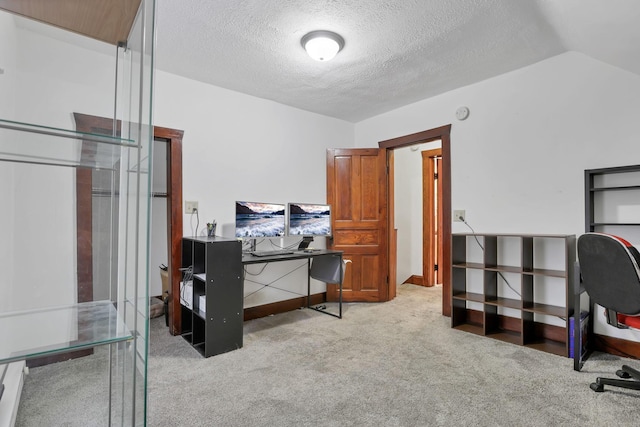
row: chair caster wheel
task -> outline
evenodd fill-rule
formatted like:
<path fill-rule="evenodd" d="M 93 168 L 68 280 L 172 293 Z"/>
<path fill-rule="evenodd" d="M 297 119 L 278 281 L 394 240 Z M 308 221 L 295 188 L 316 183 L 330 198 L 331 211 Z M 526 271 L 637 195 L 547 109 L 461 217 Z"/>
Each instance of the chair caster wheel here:
<path fill-rule="evenodd" d="M 624 379 L 627 379 L 631 378 L 631 375 L 626 372 L 622 370 L 617 370 L 616 373 L 617 376 Z"/>
<path fill-rule="evenodd" d="M 591 389 L 596 392 L 604 392 L 604 386 L 595 382 L 597 383 L 591 383 L 590 386 Z"/>

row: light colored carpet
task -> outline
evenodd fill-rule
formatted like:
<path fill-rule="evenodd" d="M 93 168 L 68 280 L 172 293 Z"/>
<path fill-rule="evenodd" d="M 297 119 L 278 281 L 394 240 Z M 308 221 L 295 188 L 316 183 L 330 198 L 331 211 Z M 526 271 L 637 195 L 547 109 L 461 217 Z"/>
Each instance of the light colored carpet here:
<path fill-rule="evenodd" d="M 343 320 L 308 310 L 300 310 L 245 322 L 243 349 L 204 359 L 183 338 L 170 336 L 162 318 L 152 319 L 150 337 L 148 426 L 556 426 L 640 425 L 640 392 L 610 388 L 604 393 L 594 393 L 588 386 L 598 376 L 611 376 L 624 363 L 640 367 L 640 363 L 604 354 L 593 355 L 580 373 L 572 370 L 572 360 L 451 329 L 449 318 L 441 316 L 441 287 L 427 288 L 407 284 L 399 286 L 397 299 L 386 303 L 345 303 Z M 33 369 L 26 382 L 17 422 L 22 426 L 64 425 L 72 426 L 105 425 L 94 415 L 87 417 L 87 394 L 100 392 L 99 388 L 84 389 L 81 380 L 61 388 L 48 385 L 65 382 L 64 363 Z M 59 403 L 70 402 L 63 410 L 39 410 L 43 400 L 53 409 Z"/>

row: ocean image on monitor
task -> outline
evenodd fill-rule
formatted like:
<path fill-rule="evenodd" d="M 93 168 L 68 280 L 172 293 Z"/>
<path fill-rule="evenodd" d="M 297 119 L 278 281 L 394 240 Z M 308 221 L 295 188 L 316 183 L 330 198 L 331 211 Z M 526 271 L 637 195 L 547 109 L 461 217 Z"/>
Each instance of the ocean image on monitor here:
<path fill-rule="evenodd" d="M 236 237 L 250 238 L 263 237 L 276 237 L 285 235 L 285 204 L 276 204 L 249 202 L 236 202 L 236 212 L 235 227 Z"/>
<path fill-rule="evenodd" d="M 289 235 L 316 236 L 331 236 L 331 212 L 330 205 L 314 204 L 309 204 L 289 203 Z"/>

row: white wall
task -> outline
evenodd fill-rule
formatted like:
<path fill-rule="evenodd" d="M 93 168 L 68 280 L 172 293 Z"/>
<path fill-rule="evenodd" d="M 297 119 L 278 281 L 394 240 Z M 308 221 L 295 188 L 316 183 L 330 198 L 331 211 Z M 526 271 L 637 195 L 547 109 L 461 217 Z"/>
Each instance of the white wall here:
<path fill-rule="evenodd" d="M 294 201 L 314 203 L 326 201 L 326 148 L 353 146 L 353 124 L 209 85 L 159 71 L 156 80 L 155 122 L 160 125 L 184 130 L 183 149 L 183 200 L 199 201 L 200 225 L 216 218 L 218 225 L 218 234 L 234 237 L 235 200 L 283 203 Z M 189 216 L 185 216 L 184 235 L 191 235 Z"/>
<path fill-rule="evenodd" d="M 0 13 L 0 70 L 0 97 L 3 101 L 0 104 L 0 117 L 7 119 L 13 119 L 15 100 L 16 64 L 16 30 L 12 16 L 8 14 Z"/>
<path fill-rule="evenodd" d="M 15 102 L 16 56 L 16 30 L 10 15 L 0 13 L 0 67 L 1 71 L 0 76 L 0 118 L 7 119 L 13 119 Z M 15 195 L 14 170 L 13 165 L 6 163 L 0 163 L 0 195 L 3 201 L 3 207 L 0 211 L 0 268 L 5 278 L 14 278 L 13 245 L 15 236 L 14 228 L 5 225 L 14 223 L 14 210 L 5 208 L 5 203 L 10 204 L 14 199 Z M 6 300 L 10 293 L 3 281 L 0 281 L 0 291 L 5 297 L 1 299 Z M 7 138 L 8 133 L 0 131 L 0 140 Z M 6 303 L 0 302 L 0 312 L 5 309 Z"/>
<path fill-rule="evenodd" d="M 0 268 L 3 272 L 1 310 L 12 310 L 72 303 L 76 300 L 75 170 L 71 168 L 26 165 L 1 162 L 0 174 L 8 184 L 0 186 L 3 205 L 0 233 L 11 245 L 11 257 L 0 257 Z M 73 128 L 72 112 L 77 111 L 108 116 L 113 107 L 113 86 L 114 60 L 104 55 L 71 45 L 55 38 L 42 36 L 23 26 L 24 19 L 0 12 L 2 34 L 8 37 L 0 37 L 0 47 L 5 73 L 0 76 L 2 95 L 0 102 L 1 117 L 25 122 L 69 129 Z M 40 141 L 40 145 L 33 145 L 35 151 L 42 156 L 50 155 L 46 148 L 52 146 L 50 141 Z M 4 143 L 15 143 L 15 134 L 3 133 Z M 32 145 L 21 137 L 21 145 Z M 6 81 L 10 86 L 8 96 L 4 96 L 7 88 Z M 54 152 L 61 146 L 56 143 Z"/>
<path fill-rule="evenodd" d="M 522 69 L 406 106 L 356 124 L 355 143 L 356 147 L 374 147 L 380 141 L 437 127 L 451 123 L 452 209 L 466 209 L 467 222 L 478 232 L 549 233 L 580 234 L 584 232 L 584 169 L 637 164 L 640 160 L 640 146 L 637 142 L 640 129 L 640 76 L 613 67 L 576 52 L 569 52 Z M 621 333 L 603 325 L 601 318 L 595 330 L 608 335 L 623 335 L 629 339 L 632 333 Z M 462 105 L 470 107 L 470 117 L 464 121 L 455 120 L 455 110 Z M 452 223 L 452 232 L 469 232 L 462 223 Z M 640 244 L 637 237 L 633 243 Z"/>
<path fill-rule="evenodd" d="M 326 202 L 326 148 L 353 146 L 354 127 L 351 123 L 331 118 L 158 71 L 156 76 L 155 123 L 161 126 L 184 130 L 183 145 L 183 201 L 197 201 L 199 210 L 199 235 L 205 235 L 204 227 L 207 222 L 218 221 L 217 235 L 234 238 L 235 200 L 278 203 L 297 202 L 322 203 Z M 270 264 L 259 277 L 247 276 L 250 281 L 245 283 L 245 307 L 253 306 L 296 297 L 299 294 L 306 294 L 306 274 L 304 268 L 298 269 L 299 262 Z M 183 219 L 185 236 L 194 235 L 197 218 L 186 214 Z M 272 285 L 288 290 L 262 289 L 260 285 L 251 282 L 268 283 L 293 270 L 297 272 Z M 273 239 L 277 245 L 287 245 L 296 242 L 297 238 L 288 238 L 283 241 Z M 260 270 L 261 266 L 249 266 L 249 274 Z M 322 291 L 323 285 L 315 282 L 313 291 Z M 324 243 L 317 238 L 313 245 L 320 248 Z M 265 241 L 263 248 L 272 248 Z"/>
<path fill-rule="evenodd" d="M 183 149 L 183 199 L 199 201 L 200 231 L 206 222 L 217 219 L 219 235 L 233 236 L 234 200 L 248 200 L 278 202 L 324 202 L 326 198 L 326 148 L 353 146 L 353 124 L 300 110 L 164 73 L 158 71 L 156 78 L 154 121 L 157 125 L 185 130 Z M 102 46 L 69 44 L 69 34 L 49 29 L 43 32 L 33 30 L 33 24 L 6 14 L 0 14 L 3 24 L 3 33 L 16 33 L 17 45 L 12 49 L 10 36 L 0 40 L 0 51 L 12 53 L 7 63 L 0 88 L 15 87 L 16 98 L 4 97 L 0 104 L 3 117 L 8 117 L 7 109 L 15 109 L 12 119 L 64 128 L 73 128 L 72 111 L 106 117 L 112 116 L 115 60 Z M 19 271 L 8 281 L 24 283 L 11 301 L 29 301 L 30 305 L 73 302 L 75 298 L 75 176 L 73 169 L 52 168 L 45 179 L 39 180 L 45 168 L 26 167 L 18 178 L 5 162 L 0 169 L 4 177 L 3 195 L 15 209 L 3 214 L 3 235 L 9 243 L 14 230 L 20 230 L 22 238 L 0 251 L 16 253 L 14 263 L 7 260 L 4 271 Z M 290 293 L 260 291 L 249 298 L 250 306 L 293 297 Z M 302 292 L 306 278 L 302 275 L 279 282 L 280 286 Z M 296 266 L 269 267 L 269 282 Z M 184 215 L 184 235 L 191 235 L 190 216 Z M 4 84 L 9 76 L 19 76 L 15 85 Z M 49 283 L 66 283 L 59 286 L 42 286 L 43 274 Z M 151 277 L 155 284 L 157 266 L 152 264 Z M 21 186 L 13 185 L 9 178 L 25 183 Z M 32 242 L 39 238 L 41 244 L 34 249 Z M 51 244 L 42 244 L 43 229 L 47 241 Z M 32 269 L 37 259 L 39 269 Z M 20 215 L 9 217 L 17 212 L 21 206 Z M 315 283 L 316 291 L 323 285 Z"/>
<path fill-rule="evenodd" d="M 377 147 L 376 142 L 452 123 L 452 208 L 466 210 L 467 220 L 479 232 L 554 233 L 581 234 L 584 222 L 583 169 L 638 163 L 640 151 L 637 144 L 640 107 L 640 77 L 572 51 L 513 72 L 410 105 L 356 124 L 333 119 L 161 72 L 156 73 L 155 124 L 184 130 L 183 161 L 183 199 L 199 201 L 200 225 L 216 218 L 220 235 L 233 236 L 234 200 L 320 202 L 326 200 L 325 149 L 332 147 Z M 15 119 L 68 128 L 72 127 L 72 111 L 109 117 L 113 109 L 113 57 L 7 25 L 10 20 L 0 14 L 2 34 L 0 45 L 5 73 L 0 76 L 0 112 Z M 14 206 L 13 214 L 3 212 L 2 236 L 22 235 L 14 253 L 28 253 L 43 235 L 56 243 L 56 250 L 67 259 L 75 259 L 74 181 L 72 171 L 58 171 L 45 180 L 30 171 L 16 175 L 0 164 L 0 175 L 15 184 L 1 186 L 3 199 Z M 44 275 L 49 280 L 56 275 L 66 280 L 75 277 L 74 263 L 64 267 L 43 255 L 32 253 L 22 261 L 0 266 L 24 283 L 23 294 L 38 293 L 39 298 L 73 299 L 74 290 L 40 286 Z M 249 306 L 292 297 L 277 291 L 256 293 L 246 301 Z M 467 121 L 456 121 L 454 111 L 463 104 L 472 110 Z M 39 182 L 56 180 L 59 194 L 51 194 Z M 270 272 L 275 278 L 295 267 L 280 266 Z M 20 197 L 26 187 L 40 192 L 38 197 Z M 184 217 L 184 235 L 191 235 L 189 216 Z M 453 232 L 467 231 L 463 224 L 453 223 Z M 42 221 L 54 219 L 53 226 L 42 227 Z M 42 269 L 35 273 L 32 268 L 36 261 Z M 294 285 L 300 281 L 297 276 L 287 281 Z"/>

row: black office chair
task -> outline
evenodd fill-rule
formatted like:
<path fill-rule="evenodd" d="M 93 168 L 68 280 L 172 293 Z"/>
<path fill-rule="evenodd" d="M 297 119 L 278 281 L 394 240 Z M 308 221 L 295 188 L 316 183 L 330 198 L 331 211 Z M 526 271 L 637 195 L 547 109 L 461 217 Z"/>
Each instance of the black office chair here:
<path fill-rule="evenodd" d="M 636 248 L 620 237 L 599 233 L 586 233 L 578 238 L 577 246 L 581 277 L 585 289 L 594 303 L 604 307 L 608 324 L 620 329 L 640 329 L 640 254 Z M 590 385 L 591 389 L 597 392 L 604 392 L 604 385 L 609 385 L 631 389 L 640 390 L 640 372 L 624 364 L 621 370 L 616 371 L 616 375 L 622 379 L 598 378 Z"/>

